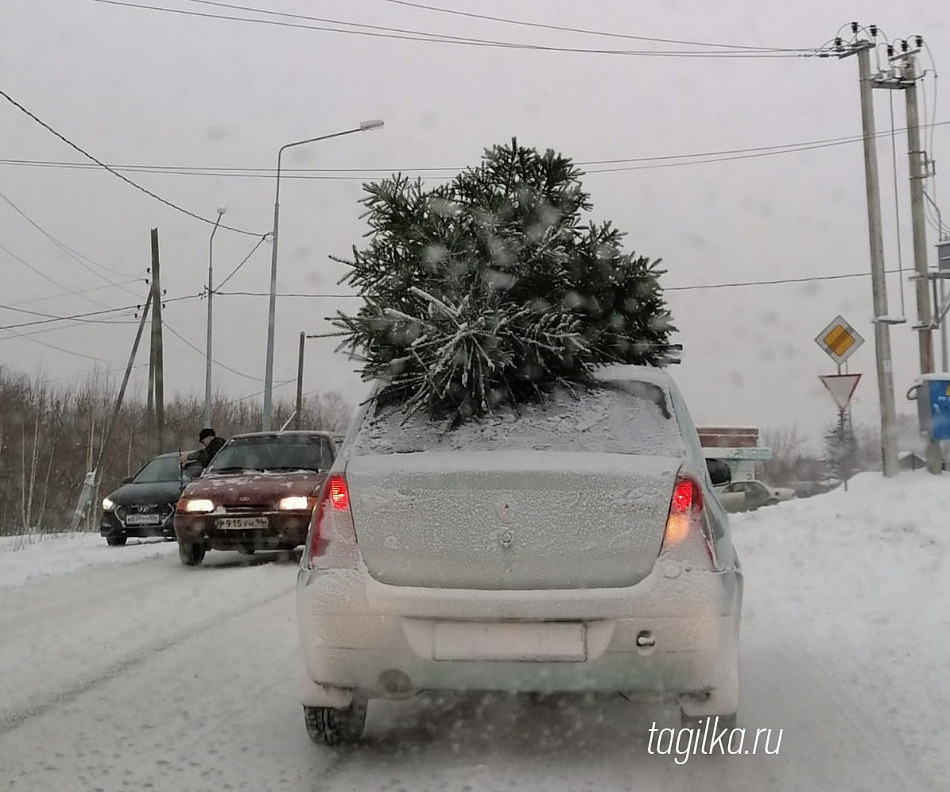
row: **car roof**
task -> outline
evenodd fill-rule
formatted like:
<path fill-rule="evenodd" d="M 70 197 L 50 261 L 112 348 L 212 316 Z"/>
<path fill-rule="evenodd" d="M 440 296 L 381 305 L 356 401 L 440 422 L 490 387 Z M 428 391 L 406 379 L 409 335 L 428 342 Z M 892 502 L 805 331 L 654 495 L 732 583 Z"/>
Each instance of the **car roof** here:
<path fill-rule="evenodd" d="M 286 431 L 265 431 L 242 433 L 234 435 L 229 439 L 244 438 L 252 438 L 259 437 L 263 438 L 270 437 L 303 436 L 307 436 L 311 437 L 316 436 L 332 439 L 337 433 L 320 430 L 288 430 Z"/>

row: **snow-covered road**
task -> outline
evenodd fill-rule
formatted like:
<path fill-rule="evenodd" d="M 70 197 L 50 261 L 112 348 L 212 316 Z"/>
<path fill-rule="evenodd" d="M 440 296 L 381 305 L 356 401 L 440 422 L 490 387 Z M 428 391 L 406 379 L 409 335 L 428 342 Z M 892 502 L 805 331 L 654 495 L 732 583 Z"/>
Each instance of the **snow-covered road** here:
<path fill-rule="evenodd" d="M 530 699 L 509 696 L 427 695 L 408 702 L 373 702 L 366 739 L 360 746 L 335 751 L 309 743 L 291 677 L 296 640 L 293 601 L 295 563 L 264 554 L 250 560 L 230 553 L 210 553 L 203 568 L 186 569 L 167 551 L 124 566 L 93 566 L 0 589 L 0 789 L 23 790 L 401 790 L 811 790 L 933 790 L 950 788 L 946 717 L 950 700 L 947 624 L 949 538 L 932 518 L 936 510 L 950 511 L 950 480 L 908 476 L 887 483 L 876 477 L 856 481 L 851 491 L 774 507 L 733 520 L 747 576 L 742 657 L 742 708 L 740 726 L 783 730 L 779 755 L 695 756 L 678 765 L 672 756 L 648 755 L 649 727 L 678 725 L 675 711 L 663 702 L 629 702 L 619 697 Z M 113 558 L 127 548 L 108 548 Z"/>

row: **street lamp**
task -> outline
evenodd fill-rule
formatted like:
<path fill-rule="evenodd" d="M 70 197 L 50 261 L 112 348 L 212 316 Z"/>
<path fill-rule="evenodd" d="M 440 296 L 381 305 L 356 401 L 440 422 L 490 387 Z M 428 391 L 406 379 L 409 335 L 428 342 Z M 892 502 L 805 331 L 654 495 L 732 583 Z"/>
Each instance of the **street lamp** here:
<path fill-rule="evenodd" d="M 272 255 L 269 297 L 267 344 L 265 370 L 264 393 L 262 431 L 270 431 L 272 414 L 275 320 L 277 276 L 278 250 L 279 207 L 279 197 L 282 154 L 286 149 L 341 136 L 381 128 L 384 124 L 382 119 L 364 121 L 356 128 L 286 144 L 279 149 L 277 162 L 276 181 L 276 191 L 274 209 L 274 222 L 272 234 Z"/>
<path fill-rule="evenodd" d="M 204 427 L 211 427 L 212 379 L 212 321 L 213 317 L 212 308 L 213 286 L 213 240 L 221 220 L 228 208 L 224 205 L 217 207 L 217 217 L 214 223 L 209 242 L 209 256 L 207 298 L 208 302 L 207 307 L 206 365 L 204 419 Z"/>

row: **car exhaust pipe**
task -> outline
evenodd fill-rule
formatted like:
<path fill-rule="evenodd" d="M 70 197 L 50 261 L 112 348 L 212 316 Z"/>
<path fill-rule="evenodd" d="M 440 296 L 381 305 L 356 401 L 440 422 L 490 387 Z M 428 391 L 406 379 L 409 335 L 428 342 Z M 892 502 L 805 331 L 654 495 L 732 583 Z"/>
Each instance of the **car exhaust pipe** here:
<path fill-rule="evenodd" d="M 410 698 L 413 694 L 413 687 L 410 679 L 407 674 L 397 669 L 390 669 L 381 673 L 378 679 L 379 685 L 386 697 L 394 699 Z"/>

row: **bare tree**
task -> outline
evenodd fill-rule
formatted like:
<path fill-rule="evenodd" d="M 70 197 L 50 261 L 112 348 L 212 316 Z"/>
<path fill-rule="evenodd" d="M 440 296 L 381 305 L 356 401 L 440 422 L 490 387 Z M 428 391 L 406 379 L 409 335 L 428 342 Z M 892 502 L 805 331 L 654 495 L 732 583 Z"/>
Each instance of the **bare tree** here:
<path fill-rule="evenodd" d="M 785 428 L 763 430 L 761 443 L 771 449 L 771 457 L 768 461 L 761 463 L 760 474 L 765 480 L 776 485 L 785 485 L 798 480 L 798 472 L 803 460 L 807 458 L 803 452 L 807 441 L 796 424 Z"/>

